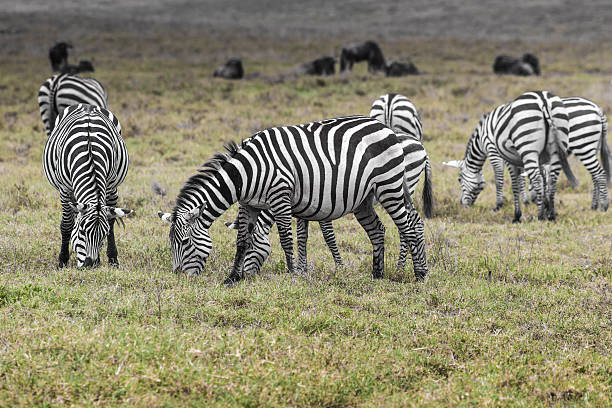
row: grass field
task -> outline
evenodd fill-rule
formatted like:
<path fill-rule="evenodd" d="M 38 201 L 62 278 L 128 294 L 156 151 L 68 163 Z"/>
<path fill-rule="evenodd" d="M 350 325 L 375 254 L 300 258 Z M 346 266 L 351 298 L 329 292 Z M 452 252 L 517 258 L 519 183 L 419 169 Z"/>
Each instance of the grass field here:
<path fill-rule="evenodd" d="M 44 46 L 37 42 L 42 34 L 34 30 L 0 36 L 0 371 L 0 406 L 297 406 L 301 407 L 440 406 L 609 406 L 612 402 L 612 214 L 589 211 L 592 184 L 585 168 L 572 157 L 571 164 L 581 183 L 573 190 L 562 175 L 558 197 L 558 222 L 538 222 L 534 205 L 524 209 L 522 224 L 513 225 L 509 179 L 505 188 L 509 204 L 496 214 L 492 172 L 487 164 L 484 177 L 490 182 L 473 208 L 461 208 L 456 172 L 441 165 L 442 160 L 462 158 L 467 140 L 482 113 L 531 89 L 547 89 L 564 96 L 579 95 L 595 100 L 609 113 L 612 107 L 610 42 L 542 42 L 495 39 L 402 38 L 380 42 L 387 56 L 409 56 L 426 75 L 396 79 L 368 75 L 361 65 L 351 75 L 326 78 L 298 78 L 287 75 L 296 64 L 338 48 L 348 37 L 327 38 L 322 52 L 320 38 L 297 39 L 175 32 L 140 36 L 128 31 L 82 36 L 75 42 L 81 58 L 95 56 L 96 76 L 107 88 L 111 110 L 120 118 L 131 159 L 130 173 L 120 190 L 120 205 L 137 211 L 116 234 L 121 268 L 109 268 L 103 255 L 101 268 L 93 269 L 55 268 L 59 245 L 60 197 L 43 176 L 41 160 L 45 137 L 36 102 L 37 89 L 50 74 Z M 157 210 L 169 210 L 184 180 L 227 141 L 238 141 L 263 128 L 356 113 L 367 114 L 373 100 L 385 92 L 399 92 L 411 98 L 422 112 L 426 147 L 433 162 L 436 218 L 425 221 L 429 272 L 426 282 L 415 282 L 411 268 L 398 272 L 394 267 L 399 244 L 398 235 L 386 213 L 382 218 L 387 227 L 385 280 L 371 280 L 371 245 L 352 215 L 334 223 L 346 267 L 336 271 L 317 225 L 311 225 L 308 273 L 288 276 L 275 229 L 272 234 L 273 251 L 261 274 L 228 289 L 221 284 L 232 266 L 235 234 L 216 221 L 211 230 L 214 249 L 204 274 L 194 277 L 172 274 L 167 227 L 156 216 Z M 495 54 L 502 52 L 518 55 L 528 49 L 540 56 L 545 74 L 538 78 L 496 77 L 489 71 Z M 230 53 L 243 56 L 248 79 L 234 83 L 211 78 L 211 73 Z M 155 195 L 150 187 L 155 181 L 167 191 L 165 198 Z M 232 220 L 236 213 L 235 205 L 219 221 Z"/>

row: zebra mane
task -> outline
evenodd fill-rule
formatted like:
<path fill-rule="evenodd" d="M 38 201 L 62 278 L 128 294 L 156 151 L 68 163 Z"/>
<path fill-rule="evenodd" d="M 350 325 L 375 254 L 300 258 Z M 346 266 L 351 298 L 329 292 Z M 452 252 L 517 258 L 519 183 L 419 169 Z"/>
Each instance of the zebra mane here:
<path fill-rule="evenodd" d="M 490 113 L 485 113 L 480 118 L 478 123 L 468 140 L 465 151 L 464 158 L 467 158 L 468 154 L 471 150 L 472 146 L 475 142 L 475 138 L 476 130 L 484 125 L 486 119 Z"/>
<path fill-rule="evenodd" d="M 176 212 L 179 207 L 186 203 L 192 202 L 189 198 L 193 189 L 197 190 L 203 183 L 214 178 L 214 176 L 222 166 L 230 160 L 235 157 L 245 143 L 245 141 L 240 145 L 239 145 L 232 141 L 224 145 L 225 152 L 217 152 L 198 169 L 196 174 L 192 175 L 185 183 L 179 192 L 173 213 L 173 218 L 176 219 Z"/>

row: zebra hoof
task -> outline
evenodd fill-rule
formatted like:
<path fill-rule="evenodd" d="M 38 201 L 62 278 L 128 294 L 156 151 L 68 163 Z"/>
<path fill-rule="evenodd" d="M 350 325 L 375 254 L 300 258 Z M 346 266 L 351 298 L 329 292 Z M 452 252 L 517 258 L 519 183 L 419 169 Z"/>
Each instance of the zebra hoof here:
<path fill-rule="evenodd" d="M 67 262 L 64 262 L 60 260 L 59 262 L 58 260 L 57 268 L 60 269 L 64 268 L 67 264 Z"/>
<path fill-rule="evenodd" d="M 243 279 L 243 277 L 234 275 L 230 275 L 229 277 L 224 280 L 223 284 L 226 286 L 233 286 L 241 280 Z"/>
<path fill-rule="evenodd" d="M 521 223 L 521 218 L 519 215 L 518 219 L 516 216 L 513 220 L 512 223 L 515 224 Z"/>
<path fill-rule="evenodd" d="M 380 279 L 384 278 L 384 275 L 382 271 L 373 271 L 372 276 L 373 279 Z"/>
<path fill-rule="evenodd" d="M 424 281 L 427 273 L 426 271 L 419 271 L 415 270 L 415 276 L 416 280 L 420 282 Z"/>
<path fill-rule="evenodd" d="M 112 267 L 120 267 L 119 262 L 117 258 L 109 258 L 109 265 Z"/>

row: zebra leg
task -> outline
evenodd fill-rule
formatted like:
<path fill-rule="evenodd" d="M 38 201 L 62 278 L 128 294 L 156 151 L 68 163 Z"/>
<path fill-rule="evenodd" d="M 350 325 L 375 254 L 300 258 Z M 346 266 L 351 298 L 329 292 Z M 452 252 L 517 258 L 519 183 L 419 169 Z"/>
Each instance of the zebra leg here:
<path fill-rule="evenodd" d="M 503 191 L 504 177 L 504 161 L 498 156 L 489 154 L 489 159 L 494 171 L 495 182 L 496 188 L 496 205 L 492 211 L 497 211 L 503 207 L 504 203 Z"/>
<path fill-rule="evenodd" d="M 513 223 L 520 223 L 522 214 L 520 204 L 520 193 L 525 193 L 525 178 L 521 175 L 522 169 L 508 163 L 508 169 L 511 176 L 512 189 L 513 193 L 514 210 L 514 214 Z"/>
<path fill-rule="evenodd" d="M 291 200 L 288 194 L 283 194 L 272 200 L 273 203 L 271 209 L 275 219 L 277 226 L 282 248 L 285 254 L 288 272 L 295 273 L 294 267 L 293 244 L 291 223 L 292 219 L 291 208 Z"/>
<path fill-rule="evenodd" d="M 515 172 L 517 172 L 518 176 L 518 180 L 517 180 L 520 197 L 520 198 L 524 205 L 528 206 L 531 202 L 525 178 L 522 174 L 524 169 L 522 168 L 515 168 Z M 510 169 L 510 165 L 508 165 L 509 170 Z"/>
<path fill-rule="evenodd" d="M 599 208 L 602 212 L 606 212 L 609 207 L 609 201 L 607 181 L 604 173 L 602 173 L 598 181 L 599 185 Z"/>
<path fill-rule="evenodd" d="M 598 178 L 596 176 L 592 175 L 593 186 L 593 190 L 591 208 L 593 210 L 597 210 L 599 206 L 600 196 L 600 187 Z"/>
<path fill-rule="evenodd" d="M 591 175 L 594 186 L 591 209 L 596 210 L 599 208 L 602 211 L 606 211 L 609 205 L 607 182 L 604 170 L 603 169 L 597 160 L 597 152 L 593 152 L 593 154 L 588 156 L 581 156 L 579 157 Z M 589 163 L 586 161 L 592 157 L 595 162 Z"/>
<path fill-rule="evenodd" d="M 244 262 L 247 252 L 252 248 L 253 238 L 253 232 L 255 228 L 255 224 L 258 218 L 259 210 L 248 206 L 241 205 L 239 209 L 238 218 L 238 233 L 236 243 L 236 253 L 231 273 L 224 282 L 226 284 L 232 284 L 241 280 L 244 278 L 243 267 Z"/>
<path fill-rule="evenodd" d="M 546 199 L 544 191 L 544 186 L 542 174 L 539 166 L 535 160 L 534 160 L 529 163 L 529 167 L 524 168 L 529 176 L 530 182 L 536 194 L 535 202 L 537 206 L 538 210 L 538 220 L 544 220 L 546 216 L 546 212 L 544 200 Z M 523 158 L 523 162 L 525 162 L 525 158 Z"/>
<path fill-rule="evenodd" d="M 266 211 L 262 211 L 259 216 L 257 222 L 253 235 L 253 244 L 251 248 L 246 254 L 242 273 L 250 275 L 259 273 L 262 265 L 269 256 L 271 252 L 271 247 L 269 239 L 269 235 L 270 229 L 274 221 L 270 213 Z"/>
<path fill-rule="evenodd" d="M 561 169 L 561 167 L 558 168 L 551 166 L 549 177 L 546 181 L 548 208 L 548 212 L 547 216 L 548 220 L 552 221 L 556 220 L 557 214 L 555 208 L 555 198 L 556 192 L 557 182 Z"/>
<path fill-rule="evenodd" d="M 331 253 L 335 263 L 336 268 L 343 266 L 343 262 L 337 246 L 333 226 L 331 221 L 322 221 L 319 222 L 322 233 L 326 243 Z"/>
<path fill-rule="evenodd" d="M 75 215 L 70 198 L 60 197 L 62 206 L 62 215 L 60 227 L 61 235 L 62 239 L 60 252 L 58 258 L 58 267 L 61 268 L 67 265 L 69 258 L 69 250 L 71 234 L 75 221 Z"/>
<path fill-rule="evenodd" d="M 308 232 L 309 225 L 308 220 L 301 219 L 297 218 L 297 232 L 298 254 L 298 261 L 297 270 L 300 272 L 306 272 L 307 266 L 307 248 Z"/>
<path fill-rule="evenodd" d="M 384 275 L 384 242 L 385 228 L 374 210 L 371 199 L 366 199 L 357 209 L 354 214 L 360 224 L 364 229 L 368 235 L 373 247 L 373 266 L 372 275 L 374 279 L 382 278 Z"/>
<path fill-rule="evenodd" d="M 119 265 L 118 258 L 118 251 L 116 245 L 114 233 L 115 218 L 108 219 L 109 225 L 109 230 L 107 238 L 107 254 L 109 265 L 116 267 L 120 266 Z M 116 190 L 107 199 L 107 206 L 116 206 L 118 199 L 118 194 Z"/>

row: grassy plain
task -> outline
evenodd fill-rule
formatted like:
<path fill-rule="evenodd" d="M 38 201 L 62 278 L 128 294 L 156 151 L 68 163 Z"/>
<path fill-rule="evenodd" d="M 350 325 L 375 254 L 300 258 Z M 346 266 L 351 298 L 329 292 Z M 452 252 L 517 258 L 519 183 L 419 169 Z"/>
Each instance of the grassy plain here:
<path fill-rule="evenodd" d="M 608 112 L 612 109 L 610 43 L 535 43 L 417 38 L 381 43 L 387 56 L 410 56 L 426 75 L 396 79 L 367 75 L 363 65 L 350 75 L 327 78 L 297 78 L 287 75 L 294 65 L 318 55 L 321 41 L 227 38 L 171 34 L 142 36 L 113 34 L 80 38 L 80 56 L 95 55 L 96 76 L 107 88 L 112 109 L 121 120 L 131 159 L 130 173 L 120 189 L 120 204 L 137 212 L 117 234 L 121 268 L 102 267 L 93 270 L 55 269 L 59 240 L 60 200 L 42 173 L 41 158 L 45 138 L 36 103 L 37 89 L 49 74 L 46 56 L 23 48 L 0 61 L 0 406 L 327 406 L 609 406 L 611 402 L 612 214 L 589 211 L 592 183 L 583 166 L 571 159 L 581 184 L 573 190 L 563 176 L 559 187 L 558 222 L 537 222 L 533 205 L 524 211 L 523 224 L 513 225 L 511 204 L 494 214 L 494 188 L 488 164 L 484 175 L 490 183 L 473 208 L 461 209 L 455 171 L 442 167 L 441 161 L 462 157 L 466 141 L 481 114 L 529 89 L 548 89 L 560 95 L 578 95 L 594 99 Z M 384 280 L 371 281 L 371 245 L 351 215 L 334 223 L 346 267 L 336 271 L 317 226 L 311 226 L 308 273 L 298 277 L 286 274 L 277 235 L 272 233 L 273 251 L 261 274 L 229 289 L 221 284 L 231 267 L 235 236 L 218 221 L 212 227 L 214 250 L 205 272 L 198 278 L 172 274 L 166 227 L 156 217 L 157 209 L 169 210 L 184 180 L 226 141 L 239 140 L 262 128 L 355 113 L 367 114 L 372 101 L 385 92 L 399 92 L 411 98 L 422 112 L 426 147 L 433 162 L 436 217 L 425 222 L 430 273 L 425 283 L 416 283 L 411 270 L 394 270 L 399 238 L 388 217 L 382 216 L 387 229 L 387 266 Z M 497 52 L 520 54 L 528 48 L 540 56 L 545 74 L 539 78 L 496 77 L 489 70 Z M 248 78 L 237 83 L 214 79 L 210 75 L 229 50 L 243 56 Z M 167 191 L 166 197 L 155 196 L 150 187 L 156 181 Z M 235 206 L 219 220 L 228 221 L 235 215 Z M 325 44 L 338 47 L 345 39 L 335 38 Z"/>

